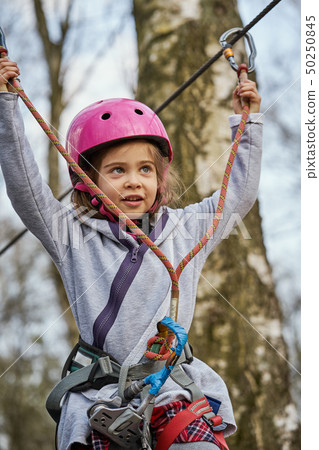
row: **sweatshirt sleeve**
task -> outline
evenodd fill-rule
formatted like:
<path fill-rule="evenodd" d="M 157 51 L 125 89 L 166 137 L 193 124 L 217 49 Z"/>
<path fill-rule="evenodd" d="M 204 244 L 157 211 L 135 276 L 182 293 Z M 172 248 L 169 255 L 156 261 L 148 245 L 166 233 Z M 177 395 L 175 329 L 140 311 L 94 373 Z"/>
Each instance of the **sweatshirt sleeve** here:
<path fill-rule="evenodd" d="M 53 239 L 52 226 L 54 215 L 60 215 L 62 207 L 59 201 L 55 199 L 48 185 L 44 183 L 40 174 L 28 141 L 24 133 L 24 126 L 18 103 L 18 95 L 14 93 L 4 92 L 0 92 L 0 161 L 8 195 L 15 210 L 25 225 L 42 243 L 57 264 L 60 259 L 60 254 L 57 242 Z"/>
<path fill-rule="evenodd" d="M 210 252 L 216 247 L 221 240 L 226 238 L 235 226 L 243 219 L 253 206 L 257 198 L 260 175 L 262 147 L 262 114 L 256 113 L 252 113 L 248 118 L 238 149 L 229 180 L 226 197 L 222 213 L 222 217 L 212 238 L 205 247 L 205 253 Z M 188 231 L 198 242 L 203 236 L 212 223 L 217 208 L 220 192 L 218 189 L 211 197 L 206 198 L 198 204 L 190 205 L 184 209 L 184 213 L 189 214 L 196 214 L 195 227 L 193 221 L 188 222 L 193 224 L 193 229 Z M 232 141 L 233 141 L 241 119 L 241 115 L 234 115 L 229 117 L 229 122 L 231 129 Z"/>

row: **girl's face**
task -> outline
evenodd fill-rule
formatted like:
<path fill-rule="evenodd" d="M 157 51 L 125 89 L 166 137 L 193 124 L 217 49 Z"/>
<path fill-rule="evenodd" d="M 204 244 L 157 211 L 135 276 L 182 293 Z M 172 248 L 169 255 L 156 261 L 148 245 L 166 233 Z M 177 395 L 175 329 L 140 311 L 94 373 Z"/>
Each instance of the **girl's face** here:
<path fill-rule="evenodd" d="M 150 144 L 146 141 L 129 141 L 118 145 L 113 146 L 107 150 L 98 169 L 99 173 L 97 177 L 97 185 L 110 199 L 114 203 L 131 219 L 135 219 L 140 217 L 150 209 L 154 203 L 156 196 L 158 187 L 157 174 L 154 157 L 154 153 Z"/>

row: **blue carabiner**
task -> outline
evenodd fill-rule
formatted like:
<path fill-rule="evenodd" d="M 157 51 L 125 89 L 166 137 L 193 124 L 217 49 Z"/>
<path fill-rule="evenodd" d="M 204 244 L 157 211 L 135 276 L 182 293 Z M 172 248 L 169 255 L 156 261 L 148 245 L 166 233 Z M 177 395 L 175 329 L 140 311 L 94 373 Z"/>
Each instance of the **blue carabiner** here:
<path fill-rule="evenodd" d="M 150 395 L 156 395 L 165 382 L 169 376 L 175 365 L 179 357 L 182 353 L 184 347 L 187 341 L 187 334 L 184 328 L 178 324 L 172 319 L 169 317 L 164 317 L 160 322 L 172 331 L 175 335 L 178 343 L 172 354 L 168 359 L 164 367 L 160 371 L 153 374 L 147 376 L 143 381 L 147 384 L 151 384 L 151 387 L 149 391 Z"/>
<path fill-rule="evenodd" d="M 234 55 L 232 50 L 232 46 L 226 41 L 230 36 L 236 34 L 242 30 L 242 28 L 233 28 L 223 33 L 219 40 L 220 43 L 224 50 L 224 56 L 229 62 L 234 71 L 238 72 L 238 66 L 235 61 Z M 257 54 L 256 48 L 251 34 L 247 32 L 244 36 L 247 41 L 250 50 L 249 61 L 248 72 L 250 73 L 255 70 L 255 58 Z"/>

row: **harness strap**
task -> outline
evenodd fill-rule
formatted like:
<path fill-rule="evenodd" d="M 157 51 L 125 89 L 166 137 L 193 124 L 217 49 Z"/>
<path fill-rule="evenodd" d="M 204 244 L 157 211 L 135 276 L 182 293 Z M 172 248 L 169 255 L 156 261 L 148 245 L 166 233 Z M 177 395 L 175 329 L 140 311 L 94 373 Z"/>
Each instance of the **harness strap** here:
<path fill-rule="evenodd" d="M 98 361 L 87 366 L 80 368 L 66 376 L 57 383 L 49 395 L 46 402 L 46 408 L 51 417 L 58 423 L 60 418 L 61 410 L 61 403 L 65 394 L 70 391 L 77 391 L 95 387 L 99 389 L 104 385 L 118 382 L 121 370 L 121 366 L 117 363 L 111 360 L 109 356 L 99 357 Z M 130 380 L 138 380 L 148 375 L 148 374 L 158 372 L 164 364 L 160 361 L 156 362 L 151 361 L 144 364 L 137 364 L 130 367 L 127 374 Z M 87 380 L 91 380 L 90 384 Z"/>
<path fill-rule="evenodd" d="M 145 449 L 152 448 L 152 443 L 151 426 L 150 428 L 152 413 L 153 415 L 154 403 L 154 397 L 152 400 L 147 406 L 143 414 L 144 418 L 143 423 L 142 437 L 141 438 L 142 449 Z M 149 386 L 145 386 L 140 395 L 141 399 L 142 403 L 145 400 L 149 393 Z M 148 445 L 150 447 L 147 447 L 147 443 Z"/>
<path fill-rule="evenodd" d="M 222 447 L 222 450 L 229 450 L 229 449 L 225 440 L 224 436 L 223 431 L 215 431 L 214 433 L 215 437 L 219 442 Z"/>
<path fill-rule="evenodd" d="M 159 438 L 156 445 L 155 450 L 167 450 L 171 445 L 179 434 L 191 423 L 205 414 L 211 412 L 211 407 L 206 397 L 205 396 L 194 401 L 184 410 L 179 412 L 167 425 L 164 429 Z M 221 445 L 223 450 L 229 450 L 223 435 L 223 431 L 214 431 L 214 435 Z M 220 425 L 222 422 L 221 416 L 215 416 L 210 419 L 211 425 L 216 426 Z"/>
<path fill-rule="evenodd" d="M 94 379 L 106 378 L 112 374 L 110 378 L 110 383 L 118 381 L 113 374 L 113 370 L 110 358 L 108 356 L 99 358 L 98 362 L 89 365 L 73 372 L 58 382 L 49 395 L 46 402 L 46 408 L 51 417 L 58 423 L 60 418 L 61 410 L 61 402 L 65 394 L 70 391 L 75 387 L 86 384 L 93 370 L 94 372 Z"/>
<path fill-rule="evenodd" d="M 120 399 L 124 400 L 124 391 L 126 387 L 127 380 L 129 368 L 129 366 L 126 366 L 122 365 L 121 368 L 119 376 L 118 385 L 118 395 L 122 398 Z"/>
<path fill-rule="evenodd" d="M 119 383 L 119 390 L 122 397 L 126 383 L 143 379 L 149 375 L 160 371 L 164 365 L 166 361 L 155 361 L 149 360 L 142 363 L 138 363 L 122 369 L 120 364 L 102 350 L 88 344 L 79 337 L 79 341 L 75 346 L 67 359 L 62 372 L 62 378 L 55 386 L 49 395 L 46 402 L 46 408 L 51 417 L 58 423 L 60 418 L 62 401 L 66 393 L 70 391 L 74 392 L 79 391 L 83 391 L 89 388 L 99 389 L 106 384 Z M 178 363 L 190 363 L 192 360 L 192 353 L 187 342 Z M 84 366 L 75 360 L 78 353 L 90 359 L 92 363 Z"/>
<path fill-rule="evenodd" d="M 203 397 L 203 393 L 200 389 L 195 383 L 184 371 L 181 366 L 182 365 L 177 365 L 173 370 L 170 375 L 171 378 L 178 384 L 183 388 L 189 391 L 190 391 L 191 395 L 192 401 L 194 401 Z"/>

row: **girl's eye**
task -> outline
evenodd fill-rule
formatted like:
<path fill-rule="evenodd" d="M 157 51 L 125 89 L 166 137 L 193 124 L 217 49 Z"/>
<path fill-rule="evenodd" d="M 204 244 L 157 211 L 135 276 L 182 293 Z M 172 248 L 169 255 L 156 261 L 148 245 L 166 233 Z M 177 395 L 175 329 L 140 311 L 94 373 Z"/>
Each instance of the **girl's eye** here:
<path fill-rule="evenodd" d="M 150 173 L 152 169 L 151 168 L 150 166 L 143 166 L 141 169 L 142 173 L 146 173 L 144 174 Z"/>
<path fill-rule="evenodd" d="M 120 167 L 116 167 L 112 169 L 112 173 L 119 174 L 121 174 L 125 171 Z"/>

